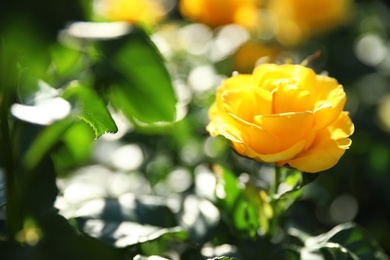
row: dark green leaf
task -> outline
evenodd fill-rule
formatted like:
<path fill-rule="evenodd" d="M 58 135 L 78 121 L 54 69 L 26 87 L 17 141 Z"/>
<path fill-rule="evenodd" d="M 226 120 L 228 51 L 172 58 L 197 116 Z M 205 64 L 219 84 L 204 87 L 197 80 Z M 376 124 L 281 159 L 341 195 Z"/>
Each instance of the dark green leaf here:
<path fill-rule="evenodd" d="M 384 253 L 375 240 L 361 227 L 355 224 L 351 223 L 347 223 L 338 226 L 333 229 L 330 233 L 334 233 L 329 239 L 330 242 L 338 243 L 344 247 L 350 252 L 355 255 L 360 259 L 389 259 Z"/>
<path fill-rule="evenodd" d="M 57 147 L 52 153 L 52 157 L 57 169 L 57 176 L 67 173 L 67 169 L 68 170 L 81 165 L 86 162 L 90 157 L 93 148 L 95 135 L 93 131 L 90 126 L 86 124 L 82 121 L 77 121 L 72 124 L 64 133 L 59 140 L 63 145 Z"/>
<path fill-rule="evenodd" d="M 302 172 L 302 178 L 300 183 L 300 187 L 303 187 L 309 184 L 317 179 L 320 175 L 319 173 L 310 173 Z"/>
<path fill-rule="evenodd" d="M 310 243 L 305 243 L 310 245 L 310 247 L 315 249 L 317 248 L 331 259 L 339 259 L 337 256 L 344 256 L 341 259 L 389 259 L 373 238 L 362 228 L 352 223 L 346 223 L 337 226 L 328 232 L 316 237 L 310 239 Z"/>
<path fill-rule="evenodd" d="M 63 94 L 62 97 L 67 100 L 71 103 L 76 107 L 76 114 L 82 119 L 86 122 L 94 129 L 96 138 L 100 137 L 103 133 L 116 133 L 118 129 L 107 108 L 107 107 L 98 95 L 91 89 L 85 86 L 80 83 L 75 81 L 71 83 Z"/>
<path fill-rule="evenodd" d="M 297 260 L 301 259 L 301 257 L 300 252 L 298 248 L 284 248 L 280 250 L 279 250 L 273 254 L 270 258 L 272 260 Z"/>
<path fill-rule="evenodd" d="M 349 253 L 345 248 L 338 244 L 332 243 L 327 243 L 319 250 L 322 254 L 325 260 L 333 260 L 337 259 L 344 260 L 342 259 L 349 260 L 360 260 L 354 255 Z"/>
<path fill-rule="evenodd" d="M 45 129 L 40 134 L 34 141 L 28 150 L 24 158 L 24 163 L 25 167 L 30 169 L 35 167 L 41 161 L 45 154 L 46 154 L 56 145 L 58 141 L 70 126 L 74 123 L 74 119 L 70 118 L 66 118 L 66 119 L 56 122 Z"/>
<path fill-rule="evenodd" d="M 41 224 L 42 229 L 45 231 L 45 239 L 38 245 L 40 252 L 42 255 L 40 259 L 109 259 L 126 259 L 125 257 L 132 257 L 133 255 L 129 255 L 124 251 L 110 246 L 103 242 L 76 231 L 65 218 L 57 214 L 54 214 L 47 217 Z"/>

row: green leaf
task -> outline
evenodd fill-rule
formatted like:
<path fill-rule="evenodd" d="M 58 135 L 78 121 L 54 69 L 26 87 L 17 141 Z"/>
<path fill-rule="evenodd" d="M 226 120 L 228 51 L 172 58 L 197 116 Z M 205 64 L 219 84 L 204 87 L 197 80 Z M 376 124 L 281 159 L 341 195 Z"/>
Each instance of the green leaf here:
<path fill-rule="evenodd" d="M 177 226 L 175 217 L 167 205 L 164 198 L 155 196 L 153 197 L 142 197 L 144 196 L 137 197 L 129 196 L 129 199 L 124 202 L 124 200 L 112 199 L 98 199 L 79 205 L 86 209 L 83 210 L 83 214 L 78 213 L 77 217 L 100 219 L 104 221 L 117 221 L 115 222 L 125 221 L 136 222 L 140 224 L 163 227 L 168 227 Z M 101 209 L 90 205 L 96 205 L 96 203 L 103 204 L 105 208 Z M 156 216 L 164 216 L 162 217 L 156 218 Z"/>
<path fill-rule="evenodd" d="M 24 158 L 24 166 L 28 169 L 34 168 L 43 158 L 58 142 L 61 137 L 69 128 L 74 122 L 74 119 L 70 118 L 66 118 L 66 119 L 56 122 L 44 129 L 34 141 L 31 145 L 26 154 Z"/>
<path fill-rule="evenodd" d="M 64 133 L 60 138 L 62 145 L 57 147 L 52 153 L 51 155 L 56 166 L 57 172 L 57 176 L 64 177 L 64 173 L 67 174 L 69 173 L 69 169 L 79 166 L 86 162 L 90 157 L 93 148 L 95 135 L 92 129 L 86 124 L 82 121 L 77 121 L 72 124 Z"/>
<path fill-rule="evenodd" d="M 214 172 L 216 173 L 217 177 L 216 196 L 219 198 L 222 209 L 228 214 L 228 222 L 233 222 L 231 223 L 235 228 L 235 229 L 246 236 L 254 237 L 256 235 L 259 228 L 259 215 L 258 217 L 260 202 L 260 197 L 258 196 L 259 203 L 255 203 L 253 198 L 249 198 L 236 176 L 227 169 L 217 164 L 214 168 Z M 248 194 L 253 194 L 249 191 L 248 189 Z"/>
<path fill-rule="evenodd" d="M 275 170 L 280 170 L 278 182 L 286 186 L 286 190 L 279 194 L 275 194 L 273 197 L 273 201 L 276 203 L 275 207 L 278 214 L 284 212 L 298 199 L 299 199 L 303 192 L 302 188 L 312 182 L 318 178 L 319 174 L 307 173 L 299 171 L 299 170 L 283 167 Z"/>
<path fill-rule="evenodd" d="M 65 47 L 59 44 L 53 46 L 51 50 L 51 54 L 52 62 L 55 67 L 55 69 L 58 74 L 57 76 L 62 77 L 62 78 L 74 74 L 79 71 L 85 66 L 86 60 L 81 59 L 83 54 L 79 51 Z"/>
<path fill-rule="evenodd" d="M 216 195 L 219 199 L 223 200 L 224 205 L 231 213 L 234 209 L 235 204 L 240 195 L 243 193 L 239 186 L 239 183 L 237 178 L 234 174 L 224 167 L 220 165 L 214 165 L 213 170 L 217 176 L 217 180 Z"/>
<path fill-rule="evenodd" d="M 320 252 L 329 259 L 340 259 L 338 256 L 345 256 L 341 259 L 385 259 L 389 259 L 388 257 L 378 245 L 376 241 L 361 227 L 353 223 L 347 223 L 336 226 L 328 232 L 315 237 L 309 238 L 306 242 L 306 249 L 313 252 Z"/>
<path fill-rule="evenodd" d="M 73 81 L 67 88 L 63 94 L 62 97 L 72 103 L 76 108 L 75 112 L 79 117 L 90 125 L 94 129 L 96 139 L 105 133 L 116 133 L 118 129 L 107 108 L 107 107 L 100 97 L 91 89 L 87 87 L 76 81 Z"/>
<path fill-rule="evenodd" d="M 297 260 L 301 259 L 299 250 L 297 249 L 299 248 L 284 248 L 280 250 L 279 250 L 273 254 L 270 258 L 272 260 Z"/>
<path fill-rule="evenodd" d="M 51 214 L 41 223 L 41 227 L 44 231 L 45 236 L 41 243 L 37 249 L 38 252 L 42 253 L 41 257 L 36 259 L 114 259 L 129 259 L 129 257 L 133 257 L 135 254 L 128 253 L 124 251 L 108 245 L 101 241 L 79 232 L 62 216 L 58 214 Z"/>
<path fill-rule="evenodd" d="M 276 170 L 279 171 L 278 181 L 279 185 L 282 184 L 286 186 L 287 186 L 285 191 L 279 194 L 275 194 L 274 196 L 276 199 L 280 199 L 289 195 L 290 194 L 300 190 L 305 186 L 316 180 L 318 178 L 319 174 L 314 173 L 308 173 L 302 172 L 298 170 L 285 167 L 280 167 L 276 166 Z"/>
<path fill-rule="evenodd" d="M 131 120 L 142 125 L 142 123 L 150 124 L 164 122 L 172 122 L 175 118 L 175 111 L 176 99 L 170 76 L 164 64 L 162 57 L 148 36 L 141 30 L 134 30 L 124 38 L 104 43 L 102 50 L 106 57 L 101 64 L 101 74 L 105 74 L 105 83 L 110 85 L 109 97 L 112 104 L 115 108 L 119 109 Z M 110 54 L 114 48 L 115 52 Z"/>

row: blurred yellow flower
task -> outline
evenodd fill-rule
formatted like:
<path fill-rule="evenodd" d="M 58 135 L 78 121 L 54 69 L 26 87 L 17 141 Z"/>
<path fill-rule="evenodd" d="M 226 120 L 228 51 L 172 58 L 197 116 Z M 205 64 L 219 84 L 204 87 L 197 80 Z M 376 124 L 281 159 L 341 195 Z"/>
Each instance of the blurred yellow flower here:
<path fill-rule="evenodd" d="M 253 41 L 249 41 L 242 45 L 235 53 L 233 57 L 233 69 L 241 73 L 248 73 L 252 72 L 254 67 L 255 67 L 257 62 L 261 59 L 263 59 L 268 62 L 273 62 L 281 52 L 283 50 L 273 45 L 268 45 Z"/>
<path fill-rule="evenodd" d="M 165 14 L 164 9 L 161 2 L 152 0 L 95 0 L 94 7 L 95 12 L 101 19 L 109 21 L 124 21 L 134 23 L 155 24 L 163 18 Z"/>
<path fill-rule="evenodd" d="M 250 29 L 255 26 L 258 20 L 257 18 L 258 14 L 258 0 L 181 0 L 179 7 L 180 13 L 185 17 L 197 22 L 204 23 L 212 27 L 215 27 L 235 23 Z"/>
<path fill-rule="evenodd" d="M 209 110 L 210 124 L 206 127 L 212 136 L 221 135 L 231 141 L 233 147 L 239 154 L 262 162 L 275 163 L 280 166 L 288 165 L 302 171 L 314 173 L 328 169 L 334 166 L 351 144 L 349 137 L 354 131 L 354 126 L 347 113 L 343 111 L 346 100 L 346 95 L 342 86 L 333 78 L 316 74 L 312 69 L 300 65 L 284 64 L 286 65 L 264 64 L 257 67 L 252 74 L 240 74 L 225 80 L 217 91 L 216 100 Z"/>
<path fill-rule="evenodd" d="M 276 37 L 279 42 L 284 45 L 295 45 L 307 39 L 311 36 L 332 28 L 345 22 L 346 22 L 352 13 L 352 0 L 273 0 L 269 2 L 269 9 L 273 14 L 275 19 Z"/>

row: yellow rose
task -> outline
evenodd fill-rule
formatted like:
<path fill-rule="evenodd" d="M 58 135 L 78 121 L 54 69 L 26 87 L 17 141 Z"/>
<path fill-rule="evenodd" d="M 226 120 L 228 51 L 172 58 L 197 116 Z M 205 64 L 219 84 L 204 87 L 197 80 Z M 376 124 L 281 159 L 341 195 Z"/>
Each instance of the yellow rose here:
<path fill-rule="evenodd" d="M 286 45 L 294 45 L 306 40 L 311 36 L 322 32 L 343 23 L 348 20 L 352 13 L 353 1 L 351 0 L 298 0 L 273 0 L 269 2 L 269 8 L 276 18 L 276 37 L 281 44 Z"/>
<path fill-rule="evenodd" d="M 342 86 L 333 78 L 316 74 L 312 69 L 300 65 L 284 64 L 286 65 L 264 64 L 257 67 L 252 74 L 242 74 L 226 79 L 218 89 L 215 102 L 211 107 L 209 111 L 210 122 L 207 129 L 212 136 L 221 135 L 230 140 L 235 150 L 241 155 L 252 158 L 258 161 L 283 165 L 288 165 L 302 171 L 314 173 L 328 169 L 334 166 L 352 143 L 348 137 L 354 132 L 354 126 L 347 113 L 343 111 L 346 100 L 346 95 Z"/>
<path fill-rule="evenodd" d="M 179 7 L 180 13 L 185 17 L 198 22 L 204 23 L 212 27 L 216 27 L 233 23 L 239 24 L 245 27 L 250 28 L 256 25 L 258 12 L 257 8 L 258 4 L 258 0 L 181 0 Z"/>

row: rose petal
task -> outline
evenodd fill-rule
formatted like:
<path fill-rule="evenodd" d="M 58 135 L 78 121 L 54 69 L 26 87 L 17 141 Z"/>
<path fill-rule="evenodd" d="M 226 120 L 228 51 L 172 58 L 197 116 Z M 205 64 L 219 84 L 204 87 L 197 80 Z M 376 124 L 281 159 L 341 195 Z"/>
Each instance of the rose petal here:
<path fill-rule="evenodd" d="M 280 141 L 277 136 L 272 133 L 266 131 L 260 127 L 256 125 L 243 120 L 233 114 L 229 114 L 239 125 L 235 130 L 231 127 L 225 127 L 225 131 L 227 131 L 232 135 L 236 136 L 237 142 L 241 142 L 245 143 L 248 148 L 252 150 L 256 153 L 265 153 L 263 154 L 272 153 L 278 153 L 281 149 L 281 145 Z M 232 126 L 232 124 L 229 125 Z"/>
<path fill-rule="evenodd" d="M 322 133 L 321 138 L 327 139 L 327 141 L 323 143 L 317 145 L 311 149 L 303 153 L 296 159 L 291 160 L 279 163 L 283 165 L 287 163 L 287 164 L 301 171 L 306 172 L 313 173 L 323 171 L 328 169 L 336 165 L 338 161 L 345 151 L 345 146 L 340 146 L 338 142 L 334 140 L 330 139 L 330 135 L 326 136 Z M 348 142 L 346 140 L 341 142 Z"/>
<path fill-rule="evenodd" d="M 240 118 L 246 121 L 250 122 L 254 122 L 254 117 L 258 115 L 267 114 L 271 114 L 272 110 L 272 95 L 268 91 L 258 88 L 250 87 L 246 87 L 248 88 L 237 90 L 230 90 L 223 92 L 222 97 L 223 103 L 223 107 L 227 113 L 233 113 Z"/>
<path fill-rule="evenodd" d="M 284 113 L 273 115 L 260 115 L 255 117 L 255 123 L 264 130 L 277 136 L 280 141 L 281 139 L 281 150 L 287 149 L 300 141 L 305 139 L 311 134 L 314 121 L 314 114 L 311 112 L 302 112 L 298 113 Z"/>
<path fill-rule="evenodd" d="M 317 98 L 316 113 L 316 123 L 315 130 L 319 130 L 326 127 L 337 119 L 344 107 L 346 102 L 346 95 L 342 86 L 338 84 L 336 80 L 329 78 L 323 77 L 318 76 L 318 79 L 322 79 L 317 87 L 321 89 L 319 92 Z M 321 105 L 322 107 L 325 102 L 332 105 L 331 106 L 320 110 Z"/>
<path fill-rule="evenodd" d="M 337 121 L 332 124 L 329 128 L 332 133 L 332 139 L 338 140 L 339 139 L 350 136 L 354 133 L 354 125 L 349 117 L 347 112 L 343 111 L 340 115 Z"/>
<path fill-rule="evenodd" d="M 222 85 L 219 89 L 219 90 L 222 94 L 223 91 L 234 89 L 244 89 L 248 87 L 249 86 L 255 86 L 255 83 L 253 78 L 252 75 L 243 74 L 239 74 L 224 80 Z"/>
<path fill-rule="evenodd" d="M 277 114 L 281 113 L 290 112 L 297 112 L 312 111 L 314 106 L 314 100 L 310 92 L 307 90 L 299 88 L 295 85 L 292 85 L 287 82 L 281 82 L 278 88 L 274 93 L 274 100 L 273 98 L 274 109 L 273 113 Z"/>
<path fill-rule="evenodd" d="M 280 164 L 287 164 L 302 171 L 312 173 L 326 170 L 336 165 L 340 158 L 349 147 L 351 144 L 351 140 L 347 137 L 353 133 L 354 127 L 347 113 L 343 112 L 334 124 L 329 127 L 318 132 L 315 140 L 310 148 L 306 151 L 302 153 L 295 159 L 283 162 Z"/>
<path fill-rule="evenodd" d="M 263 162 L 276 163 L 282 161 L 289 160 L 289 159 L 294 157 L 303 150 L 303 149 L 305 145 L 305 141 L 303 140 L 294 145 L 288 149 L 284 150 L 281 152 L 270 154 L 263 154 L 257 153 L 247 147 L 246 154 L 247 156 Z"/>

